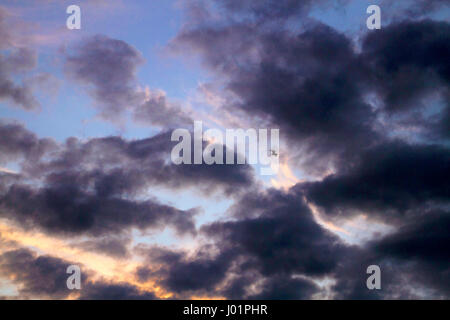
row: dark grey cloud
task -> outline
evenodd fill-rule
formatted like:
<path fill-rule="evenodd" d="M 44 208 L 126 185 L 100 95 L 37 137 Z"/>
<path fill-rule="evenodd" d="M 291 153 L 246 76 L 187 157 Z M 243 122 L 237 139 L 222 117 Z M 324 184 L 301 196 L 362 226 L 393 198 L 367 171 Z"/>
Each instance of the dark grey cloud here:
<path fill-rule="evenodd" d="M 248 299 L 253 300 L 265 299 L 266 300 L 298 300 L 311 299 L 312 295 L 318 292 L 319 290 L 318 286 L 310 280 L 298 278 L 293 278 L 282 276 L 277 276 L 270 279 L 263 284 L 263 289 L 260 293 L 253 295 L 249 296 Z"/>
<path fill-rule="evenodd" d="M 448 231 L 450 216 L 448 212 L 432 210 L 422 215 L 405 220 L 404 225 L 393 233 L 383 238 L 373 240 L 362 248 L 353 251 L 350 260 L 345 261 L 335 272 L 337 281 L 333 289 L 337 299 L 448 299 L 450 292 L 450 284 L 448 280 L 449 270 L 449 249 L 450 245 Z M 383 289 L 368 291 L 365 282 L 367 277 L 365 273 L 368 265 L 380 265 Z"/>
<path fill-rule="evenodd" d="M 385 104 L 385 109 L 392 112 L 420 107 L 420 97 L 426 93 L 443 91 L 450 83 L 450 69 L 447 58 L 450 53 L 450 25 L 446 22 L 438 22 L 430 20 L 421 21 L 406 21 L 386 26 L 381 32 L 369 33 L 363 42 L 363 57 L 373 69 L 372 70 L 377 89 Z"/>
<path fill-rule="evenodd" d="M 448 148 L 437 145 L 410 145 L 400 142 L 381 145 L 362 153 L 358 161 L 351 163 L 339 173 L 328 176 L 321 181 L 301 184 L 296 188 L 303 191 L 307 198 L 322 207 L 329 214 L 342 216 L 356 214 L 362 212 L 368 213 L 385 221 L 396 219 L 401 221 L 406 213 L 413 214 L 426 206 L 439 205 L 447 205 L 450 198 L 450 191 L 447 180 L 450 175 L 450 152 Z"/>
<path fill-rule="evenodd" d="M 17 123 L 4 121 L 0 121 L 0 163 L 4 164 L 10 161 L 17 160 L 21 160 L 36 161 L 46 153 L 50 151 L 56 147 L 56 144 L 50 139 L 40 139 L 34 134 L 27 130 L 21 125 Z"/>
<path fill-rule="evenodd" d="M 20 298 L 25 299 L 32 299 L 38 297 L 45 297 L 55 299 L 65 299 L 71 292 L 67 287 L 66 282 L 69 275 L 66 273 L 67 267 L 73 264 L 55 257 L 49 256 L 38 256 L 30 250 L 24 248 L 6 252 L 0 255 L 0 273 L 9 277 L 14 276 L 13 281 L 18 286 Z M 83 283 L 86 280 L 82 278 Z"/>
<path fill-rule="evenodd" d="M 403 260 L 416 260 L 438 268 L 447 273 L 450 266 L 450 237 L 447 232 L 450 225 L 450 217 L 449 212 L 441 211 L 431 211 L 426 214 L 406 223 L 397 232 L 386 237 L 378 241 L 374 241 L 371 245 L 375 252 L 386 257 L 393 257 Z M 447 280 L 447 288 L 450 288 L 450 284 Z"/>
<path fill-rule="evenodd" d="M 398 284 L 403 280 L 405 286 L 411 288 L 411 297 L 424 297 L 436 299 L 447 299 L 450 295 L 450 283 L 449 279 L 450 261 L 450 239 L 448 232 L 450 225 L 450 213 L 447 211 L 439 211 L 433 210 L 426 214 L 415 219 L 411 219 L 395 233 L 384 238 L 378 241 L 373 241 L 370 245 L 370 247 L 380 260 L 383 259 L 394 264 L 399 270 L 394 270 L 399 279 Z"/>
<path fill-rule="evenodd" d="M 231 194 L 238 192 L 254 183 L 253 170 L 249 165 L 205 165 L 176 165 L 171 162 L 170 155 L 172 149 L 177 142 L 170 142 L 170 133 L 164 132 L 150 138 L 130 141 L 117 137 L 98 138 L 83 142 L 73 138 L 67 140 L 64 146 L 47 161 L 28 163 L 24 166 L 24 171 L 33 176 L 47 176 L 48 182 L 69 180 L 76 181 L 79 185 L 87 188 L 92 185 L 99 194 L 111 196 L 124 194 L 133 195 L 137 194 L 154 184 L 162 185 L 175 189 L 192 186 L 198 187 L 204 193 L 210 193 L 216 191 Z"/>
<path fill-rule="evenodd" d="M 66 59 L 66 70 L 69 75 L 80 82 L 89 86 L 92 91 L 93 96 L 101 105 L 102 114 L 106 117 L 113 118 L 137 102 L 137 94 L 136 89 L 137 85 L 136 74 L 138 66 L 142 64 L 144 60 L 140 52 L 125 42 L 120 40 L 112 39 L 106 36 L 98 35 L 87 39 L 76 47 L 73 53 L 69 54 Z"/>
<path fill-rule="evenodd" d="M 88 283 L 81 292 L 79 299 L 82 300 L 152 300 L 157 299 L 154 293 L 148 292 L 142 292 L 136 287 L 127 283 L 112 283 L 104 281 L 105 282 Z"/>
<path fill-rule="evenodd" d="M 117 234 L 128 232 L 130 228 L 145 230 L 151 228 L 163 228 L 167 226 L 173 226 L 179 233 L 195 232 L 193 217 L 195 210 L 185 211 L 150 200 L 140 201 L 129 200 L 124 198 L 104 197 L 98 194 L 91 194 L 86 190 L 82 190 L 78 185 L 65 182 L 64 184 L 49 186 L 37 189 L 25 185 L 17 184 L 12 185 L 6 193 L 0 197 L 1 216 L 20 223 L 22 227 L 28 228 L 39 227 L 51 233 L 78 236 L 84 234 L 96 236 L 108 234 Z"/>
<path fill-rule="evenodd" d="M 367 249 L 355 248 L 334 272 L 333 275 L 336 282 L 332 287 L 333 298 L 337 300 L 345 299 L 356 300 L 404 299 L 409 295 L 407 287 L 401 288 L 405 283 L 398 278 L 394 281 L 395 273 L 395 268 L 398 266 L 393 266 L 386 263 L 379 259 Z M 369 276 L 366 271 L 369 265 L 379 265 L 381 272 L 381 290 L 368 290 L 366 283 Z M 404 276 L 404 270 L 397 270 L 399 277 Z M 391 296 L 392 292 L 398 296 Z"/>
<path fill-rule="evenodd" d="M 293 194 L 284 194 L 280 191 L 271 190 L 267 195 L 251 194 L 242 198 L 239 204 L 234 210 L 241 216 L 253 213 L 250 217 L 228 222 L 216 222 L 204 227 L 203 231 L 211 237 L 218 239 L 221 247 L 235 249 L 250 257 L 248 264 L 266 276 L 278 274 L 290 274 L 295 273 L 319 276 L 331 271 L 338 262 L 338 257 L 345 253 L 346 247 L 333 235 L 316 223 L 310 210 L 303 201 L 301 197 Z M 267 203 L 266 207 L 254 207 L 252 203 Z M 261 214 L 256 214 L 259 210 Z"/>
<path fill-rule="evenodd" d="M 239 164 L 229 165 L 214 164 L 210 165 L 204 164 L 198 165 L 170 165 L 163 173 L 169 176 L 174 176 L 178 177 L 178 185 L 180 181 L 186 186 L 195 183 L 195 187 L 203 193 L 201 194 L 210 195 L 218 192 L 230 196 L 237 196 L 246 191 L 248 187 L 258 188 L 259 186 L 254 176 L 254 170 L 250 165 L 246 164 L 238 165 Z M 216 146 L 223 149 L 222 153 L 224 156 L 223 163 L 226 163 L 226 146 Z M 235 149 L 233 158 L 237 164 L 237 154 Z M 203 149 L 206 147 L 207 143 L 203 141 Z M 190 163 L 194 163 L 194 158 L 192 155 Z M 191 150 L 194 150 L 192 143 Z M 172 187 L 176 187 L 174 184 Z"/>
<path fill-rule="evenodd" d="M 144 268 L 137 269 L 137 275 L 142 279 L 152 276 L 158 279 L 159 283 L 170 291 L 178 293 L 191 292 L 214 292 L 215 288 L 220 282 L 224 280 L 227 271 L 233 261 L 234 253 L 230 251 L 225 251 L 216 256 L 211 256 L 206 247 L 197 252 L 194 257 L 189 257 L 186 253 L 182 252 L 171 251 L 167 249 L 155 248 L 150 249 L 146 256 L 151 263 L 160 263 L 164 266 L 152 274 L 148 274 L 148 269 Z"/>
<path fill-rule="evenodd" d="M 450 68 L 447 59 L 450 53 L 450 26 L 448 22 L 440 22 L 429 20 L 399 22 L 385 27 L 378 33 L 369 33 L 363 42 L 363 58 L 369 66 L 372 77 L 371 88 L 375 90 L 382 102 L 382 108 L 387 114 L 387 120 L 402 127 L 413 128 L 409 130 L 422 130 L 427 139 L 448 139 L 447 120 L 450 109 L 449 91 L 450 77 Z M 436 97 L 440 97 L 441 102 L 436 102 Z"/>

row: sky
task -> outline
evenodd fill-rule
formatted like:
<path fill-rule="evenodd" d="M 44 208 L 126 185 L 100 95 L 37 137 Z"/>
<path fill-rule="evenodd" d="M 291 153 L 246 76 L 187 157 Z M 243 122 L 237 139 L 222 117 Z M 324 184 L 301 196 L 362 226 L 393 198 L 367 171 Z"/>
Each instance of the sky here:
<path fill-rule="evenodd" d="M 163 0 L 145 1 L 129 0 L 31 1 L 3 0 L 0 5 L 0 299 L 448 299 L 450 295 L 450 201 L 450 126 L 450 20 L 449 0 L 318 0 Z M 275 154 L 280 168 L 272 175 L 262 175 L 260 164 L 176 164 L 171 161 L 172 133 L 177 129 L 193 130 L 194 121 L 201 121 L 205 129 L 279 129 L 280 150 Z M 66 27 L 67 7 L 75 4 L 81 8 L 81 30 Z M 80 291 L 67 288 L 67 267 L 79 265 L 82 277 Z M 367 289 L 368 266 L 381 267 L 381 290 Z M 381 8 L 381 29 L 368 29 L 366 24 L 370 4 Z M 204 145 L 229 148 L 209 139 Z"/>

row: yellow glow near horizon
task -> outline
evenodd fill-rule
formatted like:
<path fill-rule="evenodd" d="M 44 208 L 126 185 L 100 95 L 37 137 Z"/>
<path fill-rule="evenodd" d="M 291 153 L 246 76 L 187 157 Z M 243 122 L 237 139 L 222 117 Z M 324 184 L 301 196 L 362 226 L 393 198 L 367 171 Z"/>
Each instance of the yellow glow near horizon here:
<path fill-rule="evenodd" d="M 156 285 L 155 281 L 149 281 L 145 283 L 141 283 L 136 280 L 134 273 L 137 267 L 141 265 L 135 258 L 125 259 L 118 259 L 97 253 L 89 252 L 83 249 L 72 246 L 66 241 L 37 232 L 27 232 L 1 222 L 0 223 L 0 233 L 3 240 L 14 242 L 16 247 L 26 247 L 38 252 L 41 255 L 47 255 L 66 260 L 75 264 L 81 264 L 87 269 L 95 273 L 90 279 L 94 281 L 101 279 L 113 282 L 125 282 L 129 284 L 134 285 L 141 291 L 153 292 L 159 298 L 170 298 L 173 294 L 165 291 L 164 289 Z M 5 247 L 0 252 L 11 249 L 11 246 Z"/>

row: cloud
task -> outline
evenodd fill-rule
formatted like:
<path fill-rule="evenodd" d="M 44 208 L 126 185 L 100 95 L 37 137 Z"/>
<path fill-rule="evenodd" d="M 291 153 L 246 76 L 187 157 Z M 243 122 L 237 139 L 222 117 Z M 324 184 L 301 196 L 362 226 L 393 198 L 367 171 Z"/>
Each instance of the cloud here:
<path fill-rule="evenodd" d="M 67 267 L 75 263 L 55 257 L 47 255 L 38 255 L 29 249 L 21 248 L 12 251 L 8 251 L 0 255 L 0 274 L 10 277 L 19 290 L 19 295 L 13 298 L 26 299 L 46 298 L 49 299 L 65 299 L 71 296 L 75 298 L 86 300 L 115 300 L 119 299 L 134 300 L 155 299 L 155 295 L 150 292 L 141 290 L 131 284 L 123 282 L 114 282 L 102 279 L 95 281 L 91 279 L 95 274 L 91 271 L 82 269 L 81 280 L 81 291 L 76 290 L 72 291 L 67 288 L 66 282 L 70 274 L 66 273 Z"/>
<path fill-rule="evenodd" d="M 223 77 L 227 90 L 235 94 L 236 100 L 227 101 L 232 110 L 242 110 L 253 118 L 268 121 L 294 143 L 299 143 L 307 147 L 303 152 L 319 157 L 325 162 L 345 154 L 352 154 L 360 148 L 374 143 L 379 140 L 379 135 L 372 126 L 377 116 L 364 98 L 364 65 L 354 50 L 350 39 L 327 26 L 320 24 L 313 24 L 298 35 L 286 30 L 257 28 L 250 24 L 236 24 L 231 26 L 219 27 L 215 26 L 185 30 L 175 39 L 174 46 L 188 47 L 201 52 L 207 65 Z"/>
<path fill-rule="evenodd" d="M 223 254 L 232 254 L 233 263 L 227 265 L 214 289 L 227 297 L 238 299 L 253 297 L 311 298 L 318 289 L 312 280 L 332 276 L 336 281 L 330 292 L 337 298 L 389 298 L 424 297 L 429 289 L 437 297 L 447 296 L 446 289 L 429 280 L 434 269 L 426 269 L 416 256 L 425 253 L 418 250 L 400 262 L 401 248 L 417 248 L 423 237 L 417 234 L 425 222 L 419 218 L 448 205 L 449 194 L 446 181 L 449 159 L 446 133 L 448 114 L 448 64 L 445 59 L 450 31 L 448 23 L 429 20 L 415 21 L 400 19 L 376 32 L 361 34 L 358 44 L 349 36 L 321 23 L 305 20 L 301 32 L 282 22 L 272 23 L 280 18 L 288 18 L 308 11 L 311 3 L 307 1 L 264 1 L 256 3 L 228 1 L 217 8 L 211 6 L 184 27 L 170 45 L 175 51 L 199 54 L 203 62 L 221 81 L 229 112 L 246 112 L 256 124 L 262 123 L 279 127 L 294 153 L 297 148 L 303 153 L 297 166 L 302 172 L 311 173 L 318 167 L 323 170 L 317 181 L 302 182 L 285 193 L 274 191 L 247 193 L 229 211 L 231 220 L 215 222 L 203 227 L 200 231 L 214 242 L 213 257 L 220 261 Z M 362 213 L 395 227 L 391 235 L 379 240 L 380 245 L 349 246 L 316 223 L 304 197 L 309 202 L 319 205 L 330 217 L 345 220 Z M 366 267 L 375 263 L 382 265 L 384 281 L 390 283 L 383 292 L 370 292 L 366 286 Z M 406 238 L 395 255 L 379 249 L 383 240 Z M 197 261 L 205 268 L 211 264 L 211 256 L 205 260 L 202 255 Z M 405 237 L 404 232 L 409 219 L 413 220 L 407 230 L 413 230 Z M 445 254 L 438 252 L 435 258 L 445 260 Z M 433 262 L 433 257 L 423 256 L 423 261 Z M 446 224 L 443 213 L 436 220 Z M 178 270 L 179 262 L 171 262 Z M 420 275 L 412 282 L 415 272 Z M 430 246 L 430 255 L 436 251 Z"/>
<path fill-rule="evenodd" d="M 124 282 L 122 283 L 117 283 L 99 282 L 97 283 L 90 283 L 83 289 L 80 297 L 78 298 L 81 300 L 155 300 L 156 296 L 150 292 L 144 292 L 140 290 L 135 286 Z"/>
<path fill-rule="evenodd" d="M 405 20 L 403 16 L 379 30 L 360 34 L 357 39 L 307 17 L 307 13 L 317 4 L 310 1 L 217 1 L 216 5 L 191 7 L 198 20 L 188 22 L 170 45 L 184 53 L 199 53 L 205 65 L 213 72 L 214 88 L 223 88 L 220 112 L 247 114 L 251 124 L 278 127 L 289 148 L 289 165 L 302 173 L 302 182 L 287 190 L 262 189 L 255 179 L 251 166 L 207 165 L 177 166 L 170 163 L 170 133 L 167 129 L 192 123 L 190 113 L 181 104 L 171 101 L 162 90 L 141 89 L 136 73 L 145 60 L 140 52 L 124 41 L 102 36 L 89 37 L 69 50 L 65 57 L 67 74 L 87 88 L 102 116 L 114 120 L 127 113 L 139 122 L 163 128 L 161 133 L 146 139 L 129 140 L 116 136 L 87 139 L 68 138 L 63 144 L 40 138 L 18 124 L 0 123 L 0 163 L 19 161 L 17 173 L 0 172 L 0 216 L 19 227 L 78 242 L 82 249 L 102 253 L 120 261 L 131 261 L 132 230 L 161 230 L 167 226 L 182 234 L 196 235 L 194 248 L 175 250 L 168 248 L 138 244 L 143 264 L 132 261 L 133 279 L 129 281 L 87 277 L 78 299 L 154 299 L 155 293 L 142 290 L 151 283 L 181 300 L 197 296 L 219 296 L 232 299 L 310 299 L 318 297 L 359 299 L 448 298 L 450 285 L 448 281 L 449 176 L 448 121 L 450 117 L 448 54 L 449 23 L 430 20 Z M 68 298 L 65 286 L 67 261 L 19 248 L 0 255 L 0 273 L 13 279 L 23 298 L 38 296 Z M 199 209 L 184 210 L 159 202 L 152 193 L 153 187 L 162 187 L 170 192 L 192 187 L 205 198 L 215 192 L 235 200 L 222 219 L 210 222 L 197 229 L 194 218 Z M 316 208 L 334 223 L 350 223 L 356 215 L 362 214 L 389 227 L 389 234 L 381 233 L 366 242 L 350 245 L 327 228 L 330 224 L 318 222 L 312 209 Z M 34 51 L 22 48 L 12 48 L 12 54 L 0 58 L 0 79 L 11 80 L 15 72 L 28 72 L 35 67 Z M 382 291 L 368 291 L 366 268 L 374 263 L 382 269 Z M 414 1 L 412 9 L 436 10 L 443 1 Z M 288 22 L 301 17 L 302 30 L 296 30 Z M 11 34 L 0 31 L 0 38 L 11 47 Z M 17 94 L 16 104 L 30 105 Z M 7 85 L 5 99 L 15 99 Z"/>
<path fill-rule="evenodd" d="M 66 272 L 67 267 L 72 263 L 50 256 L 38 256 L 31 251 L 23 248 L 3 253 L 0 257 L 0 273 L 14 278 L 13 282 L 19 285 L 19 293 L 21 298 L 29 298 L 44 297 L 56 299 L 64 299 L 71 293 L 66 286 L 66 281 L 69 275 Z"/>
<path fill-rule="evenodd" d="M 295 273 L 313 275 L 322 275 L 332 270 L 337 262 L 340 255 L 344 253 L 346 249 L 335 236 L 316 223 L 311 212 L 301 198 L 293 194 L 285 194 L 279 191 L 271 190 L 266 194 L 252 194 L 244 196 L 234 209 L 235 215 L 244 216 L 250 214 L 248 218 L 239 219 L 236 221 L 216 222 L 203 228 L 203 232 L 216 239 L 222 248 L 235 248 L 250 258 L 247 267 L 251 266 L 264 275 L 285 274 Z M 257 236 L 262 233 L 264 237 Z"/>
<path fill-rule="evenodd" d="M 102 117 L 109 120 L 119 120 L 129 111 L 137 123 L 152 125 L 166 129 L 184 126 L 193 122 L 187 113 L 178 105 L 168 100 L 165 93 L 161 90 L 139 89 L 137 74 L 138 69 L 145 61 L 141 53 L 135 48 L 124 41 L 110 38 L 103 35 L 97 35 L 86 39 L 74 46 L 66 56 L 65 70 L 69 76 L 85 86 L 95 100 L 95 107 L 98 108 Z"/>
<path fill-rule="evenodd" d="M 250 16 L 262 21 L 266 19 L 284 19 L 295 16 L 303 15 L 309 12 L 313 6 L 327 1 L 297 0 L 264 0 L 256 2 L 249 0 L 240 1 L 236 0 L 226 1 L 228 0 L 217 0 L 216 2 L 223 8 L 224 8 L 230 13 L 237 15 L 241 14 Z"/>
<path fill-rule="evenodd" d="M 407 222 L 395 233 L 390 235 L 379 241 L 373 241 L 372 247 L 378 254 L 403 260 L 415 260 L 432 265 L 445 271 L 448 270 L 450 262 L 449 256 L 450 238 L 447 231 L 450 224 L 450 215 L 444 211 L 433 211 Z"/>
<path fill-rule="evenodd" d="M 0 39 L 0 49 L 2 49 L 0 56 L 0 101 L 4 100 L 26 110 L 30 110 L 39 108 L 39 103 L 33 95 L 33 85 L 27 81 L 26 77 L 22 79 L 22 83 L 18 84 L 16 80 L 17 76 L 25 74 L 33 70 L 37 64 L 37 53 L 32 49 L 15 45 L 15 35 L 10 31 L 9 22 L 9 13 L 5 8 L 0 7 Z"/>
<path fill-rule="evenodd" d="M 304 279 L 293 279 L 289 277 L 282 276 L 278 276 L 269 279 L 268 281 L 264 282 L 264 286 L 262 291 L 255 295 L 249 296 L 248 299 L 253 300 L 265 299 L 266 300 L 298 300 L 311 299 L 314 293 L 318 292 L 319 288 L 312 281 Z"/>
<path fill-rule="evenodd" d="M 134 188 L 139 187 L 139 181 L 135 182 L 133 176 L 129 176 L 127 181 L 120 181 L 120 175 L 122 171 L 110 173 L 103 172 L 99 169 L 89 172 L 80 171 L 82 163 L 75 161 L 89 154 L 85 152 L 75 156 L 75 150 L 71 148 L 67 150 L 74 158 L 62 152 L 62 159 L 55 159 L 54 163 L 47 164 L 46 171 L 38 169 L 39 164 L 41 169 L 45 166 L 37 160 L 41 157 L 50 155 L 45 153 L 49 145 L 55 147 L 55 145 L 46 140 L 40 140 L 21 126 L 7 124 L 0 127 L 3 132 L 0 147 L 9 156 L 24 156 L 28 162 L 23 165 L 39 179 L 46 183 L 42 187 L 18 182 L 3 186 L 5 190 L 0 197 L 1 215 L 18 222 L 24 227 L 38 226 L 50 232 L 77 235 L 84 233 L 95 235 L 100 235 L 108 233 L 119 233 L 131 227 L 135 227 L 143 230 L 150 227 L 163 227 L 167 224 L 174 226 L 180 233 L 194 232 L 194 227 L 192 219 L 194 211 L 184 211 L 150 200 L 139 201 L 117 196 L 123 196 L 124 192 L 133 193 Z M 90 192 L 91 182 L 96 186 L 94 192 Z M 130 147 L 130 153 L 139 151 Z M 70 159 L 71 163 L 64 163 L 64 159 Z M 119 143 L 124 141 L 117 139 Z"/>
<path fill-rule="evenodd" d="M 383 28 L 378 32 L 361 35 L 362 48 L 357 50 L 354 41 L 348 36 L 320 23 L 307 23 L 300 32 L 275 25 L 263 27 L 244 21 L 236 22 L 230 19 L 228 24 L 208 24 L 190 25 L 181 31 L 171 45 L 176 50 L 187 49 L 200 53 L 204 63 L 220 77 L 227 91 L 234 95 L 234 99 L 228 99 L 227 104 L 231 112 L 246 112 L 257 123 L 261 121 L 280 128 L 284 139 L 297 146 L 302 154 L 297 156 L 309 170 L 322 167 L 322 171 L 338 167 L 369 147 L 383 143 L 395 136 L 408 140 L 433 139 L 440 142 L 447 137 L 448 99 L 448 70 L 446 61 L 450 32 L 448 23 L 429 20 L 396 22 Z M 439 104 L 435 99 L 440 99 L 444 102 Z"/>
<path fill-rule="evenodd" d="M 386 236 L 359 246 L 348 245 L 315 222 L 312 214 L 294 188 L 287 194 L 274 190 L 264 193 L 244 196 L 237 205 L 232 208 L 232 213 L 236 218 L 229 221 L 214 222 L 201 228 L 202 233 L 214 242 L 190 254 L 162 248 L 151 248 L 144 252 L 152 268 L 142 267 L 136 271 L 140 280 L 157 279 L 162 286 L 175 293 L 177 298 L 186 298 L 189 294 L 218 295 L 233 299 L 310 299 L 321 291 L 323 295 L 325 288 L 318 285 L 316 280 L 333 279 L 327 296 L 337 299 L 420 299 L 425 297 L 444 298 L 448 296 L 449 284 L 444 280 L 448 274 L 447 212 L 422 210 L 419 214 L 405 219 L 399 228 Z M 367 267 L 374 264 L 380 266 L 382 271 L 382 291 L 366 289 Z"/>
<path fill-rule="evenodd" d="M 450 2 L 447 0 L 413 0 L 408 2 L 408 5 L 404 13 L 412 17 L 421 17 L 434 12 L 439 9 L 444 8 L 450 5 Z"/>
<path fill-rule="evenodd" d="M 385 109 L 391 112 L 402 111 L 419 107 L 420 98 L 426 93 L 442 91 L 450 82 L 450 72 L 446 58 L 450 50 L 449 40 L 450 36 L 450 25 L 445 22 L 438 22 L 430 20 L 421 21 L 406 21 L 387 26 L 378 33 L 369 33 L 363 43 L 363 57 L 373 69 L 372 73 L 375 81 L 375 87 L 378 91 L 385 104 Z"/>
<path fill-rule="evenodd" d="M 375 147 L 362 154 L 358 161 L 350 164 L 341 172 L 327 176 L 322 181 L 305 183 L 297 186 L 298 190 L 303 190 L 308 199 L 325 209 L 326 214 L 341 216 L 357 214 L 362 212 L 367 213 L 384 221 L 402 220 L 406 213 L 413 214 L 418 210 L 430 205 L 445 205 L 448 201 L 450 195 L 446 180 L 450 173 L 449 169 L 450 153 L 448 148 L 437 145 L 411 145 L 400 142 L 394 142 Z"/>
<path fill-rule="evenodd" d="M 164 266 L 153 275 L 162 279 L 158 282 L 170 291 L 178 293 L 198 291 L 208 293 L 214 290 L 217 285 L 224 279 L 227 270 L 232 262 L 233 254 L 229 252 L 224 252 L 215 257 L 211 257 L 207 250 L 204 249 L 196 253 L 195 257 L 188 257 L 184 252 L 173 252 L 166 249 L 152 248 L 148 254 L 148 259 L 153 263 L 160 263 Z M 146 269 L 137 270 L 142 276 Z"/>
<path fill-rule="evenodd" d="M 46 176 L 49 183 L 67 180 L 75 181 L 80 186 L 88 188 L 91 184 L 100 195 L 110 196 L 127 194 L 132 195 L 140 194 L 153 184 L 161 185 L 173 189 L 185 187 L 196 186 L 204 193 L 211 193 L 215 191 L 231 194 L 238 193 L 244 188 L 254 184 L 253 169 L 248 165 L 176 165 L 171 162 L 170 155 L 172 149 L 176 142 L 171 142 L 169 132 L 163 132 L 150 138 L 129 141 L 119 137 L 113 137 L 97 138 L 82 142 L 75 138 L 69 138 L 61 148 L 43 161 L 24 164 L 24 172 L 35 178 Z"/>
<path fill-rule="evenodd" d="M 218 165 L 176 166 L 170 162 L 171 143 L 169 134 L 163 133 L 147 139 L 128 141 L 118 137 L 97 138 L 82 142 L 74 138 L 69 138 L 65 144 L 58 145 L 53 142 L 39 139 L 20 125 L 4 124 L 0 129 L 4 134 L 0 143 L 0 150 L 5 150 L 10 157 L 14 155 L 24 157 L 21 174 L 22 178 L 18 181 L 3 180 L 0 197 L 1 216 L 8 218 L 26 228 L 38 227 L 50 233 L 71 236 L 89 235 L 97 237 L 108 235 L 127 233 L 134 227 L 140 230 L 155 229 L 162 229 L 167 226 L 174 227 L 179 234 L 195 233 L 194 218 L 197 209 L 181 210 L 169 205 L 161 204 L 148 193 L 148 188 L 156 184 L 171 189 L 193 186 L 197 186 L 209 193 L 216 191 L 234 194 L 253 183 L 252 172 L 248 166 L 222 166 Z"/>
<path fill-rule="evenodd" d="M 23 126 L 17 123 L 4 121 L 0 121 L 0 163 L 4 164 L 10 161 L 19 160 L 36 161 L 46 153 L 52 150 L 57 145 L 50 139 L 40 139 L 34 134 L 25 129 Z"/>
<path fill-rule="evenodd" d="M 447 120 L 450 109 L 448 88 L 450 81 L 450 72 L 446 58 L 450 52 L 450 26 L 448 22 L 440 22 L 429 20 L 405 21 L 386 26 L 380 33 L 371 33 L 363 40 L 363 58 L 369 66 L 372 77 L 371 87 L 375 89 L 382 102 L 381 106 L 387 114 L 386 119 L 393 123 L 398 123 L 402 126 L 415 128 L 423 131 L 422 135 L 429 139 L 448 139 Z M 431 102 L 439 96 L 442 101 L 437 107 L 435 102 Z M 400 121 L 396 120 L 401 116 Z"/>
<path fill-rule="evenodd" d="M 183 211 L 151 200 L 137 201 L 111 197 L 103 197 L 97 194 L 90 194 L 85 190 L 81 190 L 79 186 L 68 182 L 63 184 L 50 186 L 36 190 L 28 186 L 17 184 L 11 186 L 7 192 L 0 197 L 0 206 L 2 210 L 2 216 L 20 222 L 23 227 L 39 227 L 51 233 L 78 236 L 85 234 L 96 236 L 108 234 L 119 234 L 133 228 L 144 230 L 151 228 L 163 228 L 168 225 L 174 226 L 179 233 L 194 232 L 193 211 Z"/>
<path fill-rule="evenodd" d="M 272 189 L 265 194 L 250 194 L 239 200 L 239 204 L 232 209 L 237 219 L 229 221 L 214 222 L 201 228 L 201 233 L 214 242 L 210 245 L 205 245 L 193 254 L 189 254 L 157 248 L 149 250 L 147 254 L 148 260 L 157 265 L 163 265 L 156 272 L 143 268 L 139 269 L 137 274 L 144 280 L 148 277 L 157 278 L 162 285 L 169 290 L 184 296 L 186 292 L 202 294 L 219 295 L 234 299 L 274 299 L 283 298 L 290 299 L 309 298 L 319 290 L 310 277 L 321 277 L 332 272 L 350 249 L 335 236 L 316 223 L 311 212 L 301 198 Z M 261 284 L 255 288 L 256 283 Z"/>
<path fill-rule="evenodd" d="M 101 114 L 107 118 L 114 118 L 136 102 L 137 97 L 137 93 L 136 89 L 137 83 L 136 77 L 137 67 L 142 64 L 144 60 L 140 52 L 125 42 L 120 40 L 112 39 L 106 36 L 98 35 L 87 39 L 78 45 L 73 52 L 68 55 L 66 61 L 66 70 L 69 75 L 76 80 L 91 87 L 93 96 L 101 105 Z"/>
<path fill-rule="evenodd" d="M 353 251 L 352 256 L 337 269 L 335 273 L 337 281 L 333 289 L 338 299 L 446 299 L 449 295 L 450 284 L 448 280 L 449 261 L 448 250 L 450 245 L 447 231 L 450 216 L 448 212 L 440 211 L 429 211 L 420 216 L 407 219 L 397 231 L 381 239 L 375 239 L 361 249 Z M 365 283 L 366 277 L 365 273 L 368 266 L 374 264 L 380 266 L 382 279 L 382 290 L 367 290 Z"/>
<path fill-rule="evenodd" d="M 134 111 L 134 119 L 137 123 L 150 124 L 164 128 L 184 128 L 192 125 L 193 121 L 189 115 L 184 111 L 180 105 L 167 100 L 166 93 L 160 90 L 152 90 L 146 89 L 145 94 L 145 102 L 136 107 Z"/>
<path fill-rule="evenodd" d="M 129 258 L 130 254 L 128 250 L 128 246 L 131 242 L 131 239 L 127 237 L 105 237 L 107 238 L 102 238 L 90 240 L 86 240 L 76 245 L 88 251 L 92 251 L 96 252 L 110 256 L 114 258 Z"/>

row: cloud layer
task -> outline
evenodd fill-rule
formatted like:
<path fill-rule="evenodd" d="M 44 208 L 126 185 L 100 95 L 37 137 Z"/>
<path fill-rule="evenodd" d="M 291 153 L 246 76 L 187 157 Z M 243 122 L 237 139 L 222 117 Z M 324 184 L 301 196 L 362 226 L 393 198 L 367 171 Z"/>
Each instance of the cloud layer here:
<path fill-rule="evenodd" d="M 170 43 L 168 50 L 198 58 L 210 73 L 222 106 L 205 112 L 214 119 L 234 117 L 254 126 L 280 128 L 285 151 L 284 173 L 303 177 L 284 189 L 274 189 L 249 165 L 175 165 L 170 160 L 172 128 L 188 127 L 201 112 L 169 97 L 163 90 L 142 85 L 137 72 L 146 63 L 143 53 L 125 41 L 104 35 L 89 35 L 58 53 L 66 80 L 77 84 L 93 99 L 88 104 L 97 110 L 103 121 L 129 121 L 160 130 L 149 137 L 132 139 L 117 135 L 82 138 L 73 136 L 62 141 L 35 134 L 17 121 L 0 121 L 0 276 L 16 286 L 19 298 L 138 299 L 212 297 L 235 299 L 371 299 L 450 298 L 449 198 L 450 156 L 449 144 L 450 96 L 450 24 L 435 17 L 436 8 L 448 8 L 448 1 L 411 1 L 395 10 L 390 23 L 373 32 L 357 30 L 357 35 L 343 32 L 308 16 L 314 8 L 332 9 L 332 2 L 299 0 L 229 1 L 216 0 L 212 3 L 191 0 L 185 4 L 189 19 Z M 36 69 L 38 54 L 35 49 L 15 45 L 14 34 L 5 29 L 7 10 L 0 9 L 0 99 L 29 111 L 38 107 L 28 73 Z M 66 290 L 66 267 L 72 264 L 83 265 L 83 289 L 76 293 Z M 375 264 L 382 268 L 383 291 L 366 288 L 366 267 Z M 108 278 L 97 260 L 110 258 L 116 268 Z M 46 253 L 37 235 L 59 244 Z M 180 194 L 189 190 L 201 199 L 197 207 L 195 199 L 181 200 Z M 164 238 L 169 230 L 174 233 L 172 240 L 187 242 L 173 247 Z M 100 270 L 90 270 L 82 261 L 98 266 Z M 358 241 L 357 232 L 368 234 L 364 241 Z M 301 28 L 293 27 L 295 18 L 301 22 Z M 230 201 L 228 208 L 217 200 Z M 162 237 L 162 245 L 152 236 Z M 69 248 L 77 245 L 75 255 Z"/>

